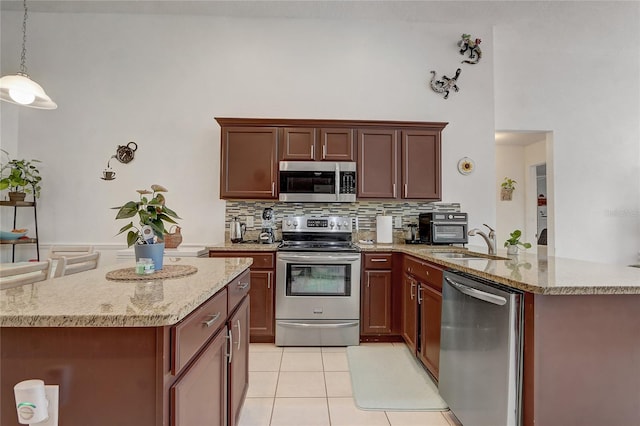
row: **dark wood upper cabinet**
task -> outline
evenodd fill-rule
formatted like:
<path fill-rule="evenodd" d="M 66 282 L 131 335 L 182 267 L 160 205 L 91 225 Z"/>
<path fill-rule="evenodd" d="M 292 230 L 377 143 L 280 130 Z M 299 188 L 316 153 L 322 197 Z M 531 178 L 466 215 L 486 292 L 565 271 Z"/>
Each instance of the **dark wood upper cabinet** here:
<path fill-rule="evenodd" d="M 398 165 L 398 154 L 397 131 L 386 129 L 362 129 L 357 131 L 358 139 L 357 184 L 357 198 L 377 198 L 388 199 L 397 197 Z"/>
<path fill-rule="evenodd" d="M 221 153 L 221 171 L 220 190 L 221 198 L 260 199 L 277 199 L 277 193 L 276 189 L 278 168 L 277 155 L 278 128 L 273 127 L 223 127 L 221 129 L 222 134 Z"/>
<path fill-rule="evenodd" d="M 402 134 L 401 150 L 402 154 L 402 180 L 401 197 L 405 199 L 424 199 L 441 200 L 441 154 L 440 131 L 405 130 Z"/>
<path fill-rule="evenodd" d="M 298 119 L 216 118 L 221 127 L 221 199 L 278 199 L 278 161 L 357 161 L 357 197 L 363 199 L 410 199 L 435 201 L 441 199 L 441 132 L 448 123 L 430 122 Z"/>
<path fill-rule="evenodd" d="M 349 128 L 283 128 L 279 146 L 279 159 L 289 161 L 303 161 L 307 160 L 318 161 L 355 161 L 354 145 L 353 140 L 353 130 Z"/>

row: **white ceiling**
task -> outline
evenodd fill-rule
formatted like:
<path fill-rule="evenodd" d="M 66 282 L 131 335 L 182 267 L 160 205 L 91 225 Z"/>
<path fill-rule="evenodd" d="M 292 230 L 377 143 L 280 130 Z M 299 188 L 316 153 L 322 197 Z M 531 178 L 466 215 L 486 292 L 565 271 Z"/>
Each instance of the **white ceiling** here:
<path fill-rule="evenodd" d="M 322 19 L 396 20 L 401 21 L 455 23 L 473 22 L 496 23 L 533 19 L 549 11 L 544 2 L 511 0 L 503 1 L 459 1 L 455 0 L 421 1 L 388 0 L 380 1 L 356 0 L 260 1 L 230 0 L 224 1 L 210 0 L 27 0 L 27 7 L 30 12 L 59 13 L 109 13 L 199 15 L 251 18 L 299 18 Z M 0 0 L 0 11 L 21 11 L 23 7 L 23 0 Z M 526 18 L 523 18 L 521 6 L 527 6 Z"/>

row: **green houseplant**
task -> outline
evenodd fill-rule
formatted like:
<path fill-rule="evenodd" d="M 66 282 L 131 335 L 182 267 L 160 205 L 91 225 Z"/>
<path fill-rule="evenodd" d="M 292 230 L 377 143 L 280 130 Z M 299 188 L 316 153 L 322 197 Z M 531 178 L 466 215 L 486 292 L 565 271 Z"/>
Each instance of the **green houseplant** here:
<path fill-rule="evenodd" d="M 522 236 L 522 232 L 517 229 L 510 233 L 510 237 L 505 241 L 504 245 L 507 249 L 507 254 L 517 254 L 519 246 L 523 247 L 525 249 L 531 248 L 533 246 L 527 242 L 521 242 L 520 237 Z"/>
<path fill-rule="evenodd" d="M 34 163 L 40 163 L 40 161 L 34 159 L 30 160 L 22 159 L 10 159 L 5 163 L 3 163 L 0 169 L 0 190 L 9 189 L 9 199 L 12 201 L 23 201 L 27 193 L 32 193 L 35 199 L 40 197 L 41 186 L 40 183 L 42 179 L 39 173 L 39 170 Z M 9 158 L 8 152 L 4 150 L 1 151 Z"/>
<path fill-rule="evenodd" d="M 513 192 L 515 189 L 515 185 L 517 182 L 511 178 L 505 177 L 502 183 L 501 184 L 501 200 L 504 201 L 508 201 L 512 200 L 512 196 Z"/>
<path fill-rule="evenodd" d="M 112 208 L 119 210 L 115 219 L 128 219 L 137 216 L 139 226 L 134 225 L 133 220 L 119 230 L 117 236 L 127 231 L 127 243 L 128 247 L 134 246 L 137 261 L 141 258 L 150 257 L 154 260 L 154 265 L 156 270 L 162 269 L 162 255 L 164 251 L 163 237 L 168 231 L 168 224 L 178 224 L 174 219 L 181 219 L 178 215 L 166 205 L 166 199 L 163 193 L 169 192 L 162 185 L 153 184 L 150 190 L 145 189 L 137 190 L 140 197 L 138 201 L 129 201 L 121 206 Z"/>

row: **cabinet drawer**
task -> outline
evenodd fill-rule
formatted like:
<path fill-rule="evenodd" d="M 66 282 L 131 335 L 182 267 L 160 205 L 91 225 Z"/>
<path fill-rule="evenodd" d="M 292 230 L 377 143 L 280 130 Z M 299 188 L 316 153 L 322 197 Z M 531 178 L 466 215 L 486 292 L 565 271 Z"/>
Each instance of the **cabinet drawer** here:
<path fill-rule="evenodd" d="M 227 287 L 228 293 L 228 312 L 232 312 L 245 295 L 249 293 L 250 287 L 250 274 L 248 269 L 239 276 L 229 283 Z"/>
<path fill-rule="evenodd" d="M 227 316 L 227 289 L 225 288 L 203 304 L 179 323 L 175 325 L 171 328 L 171 337 L 172 351 L 171 368 L 172 374 L 176 375 L 191 359 L 200 349 L 216 332 L 225 323 Z"/>
<path fill-rule="evenodd" d="M 363 253 L 364 259 L 363 258 L 364 269 L 382 269 L 387 270 L 392 268 L 392 257 L 391 253 Z"/>
<path fill-rule="evenodd" d="M 413 276 L 420 281 L 431 286 L 431 287 L 441 291 L 442 287 L 442 281 L 443 277 L 442 270 L 426 262 L 413 257 L 405 256 L 403 267 L 403 271 L 408 274 Z"/>
<path fill-rule="evenodd" d="M 251 269 L 274 269 L 274 254 L 269 252 L 267 253 L 245 252 L 233 252 L 218 251 L 210 250 L 209 257 L 249 257 L 253 259 L 253 264 L 251 265 Z"/>

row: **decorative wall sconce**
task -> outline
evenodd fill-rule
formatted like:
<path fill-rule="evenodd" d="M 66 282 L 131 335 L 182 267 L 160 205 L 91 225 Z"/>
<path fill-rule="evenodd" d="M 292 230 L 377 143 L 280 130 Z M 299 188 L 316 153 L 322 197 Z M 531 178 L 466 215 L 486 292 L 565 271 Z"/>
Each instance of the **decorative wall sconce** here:
<path fill-rule="evenodd" d="M 114 180 L 117 174 L 111 169 L 110 164 L 110 159 L 115 158 L 122 163 L 126 164 L 130 162 L 134 159 L 135 153 L 138 147 L 135 142 L 131 141 L 125 146 L 119 145 L 116 151 L 116 154 L 110 157 L 107 163 L 107 167 L 103 170 L 101 179 L 106 180 Z"/>

